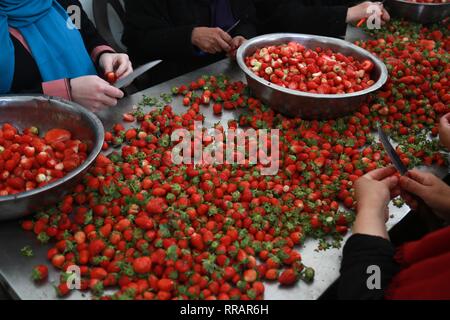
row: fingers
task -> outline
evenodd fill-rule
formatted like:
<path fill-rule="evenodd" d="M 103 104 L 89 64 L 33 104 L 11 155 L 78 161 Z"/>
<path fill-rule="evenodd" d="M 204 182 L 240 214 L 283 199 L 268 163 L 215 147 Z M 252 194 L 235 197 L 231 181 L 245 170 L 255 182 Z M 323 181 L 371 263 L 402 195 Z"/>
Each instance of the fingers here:
<path fill-rule="evenodd" d="M 210 44 L 205 47 L 204 51 L 211 54 L 215 54 L 219 52 L 221 52 L 221 48 L 218 43 L 214 42 L 211 42 Z"/>
<path fill-rule="evenodd" d="M 444 128 L 448 126 L 450 126 L 450 113 L 447 114 L 441 117 L 440 121 L 440 125 Z"/>
<path fill-rule="evenodd" d="M 397 187 L 399 180 L 397 176 L 391 176 L 382 180 L 381 182 L 386 185 L 389 189 L 390 190 L 394 190 L 396 186 Z"/>
<path fill-rule="evenodd" d="M 428 173 L 422 172 L 418 170 L 412 170 L 407 173 L 407 175 L 408 177 L 423 185 L 431 185 L 429 179 L 430 181 L 430 174 Z"/>
<path fill-rule="evenodd" d="M 401 189 L 398 185 L 396 186 L 391 190 L 391 195 L 390 193 L 391 199 L 393 199 L 401 195 Z"/>
<path fill-rule="evenodd" d="M 238 36 L 234 38 L 232 42 L 232 49 L 236 50 L 237 49 L 247 40 L 245 38 L 241 36 Z"/>
<path fill-rule="evenodd" d="M 131 63 L 129 60 L 128 56 L 124 55 L 120 55 L 117 57 L 116 64 L 117 65 L 118 65 L 116 72 L 117 77 L 119 78 L 123 77 L 126 71 L 131 67 Z"/>
<path fill-rule="evenodd" d="M 231 50 L 231 46 L 221 38 L 220 37 L 216 39 L 218 44 L 220 47 L 221 51 L 228 52 Z"/>
<path fill-rule="evenodd" d="M 127 70 L 124 73 L 121 78 L 123 78 L 127 76 L 133 72 L 134 70 L 132 64 L 130 63 Z"/>
<path fill-rule="evenodd" d="M 102 66 L 104 70 L 105 73 L 114 72 L 113 57 L 112 55 L 108 54 L 103 54 L 102 57 Z"/>
<path fill-rule="evenodd" d="M 219 35 L 223 41 L 224 41 L 228 44 L 230 44 L 231 43 L 233 39 L 232 38 L 229 34 L 222 30 L 223 29 L 218 28 L 218 31 Z"/>
<path fill-rule="evenodd" d="M 446 118 L 444 119 L 447 119 L 447 122 L 450 122 L 450 113 L 448 113 L 442 117 Z"/>
<path fill-rule="evenodd" d="M 119 99 L 123 98 L 124 94 L 123 91 L 108 84 L 104 89 L 104 94 L 111 98 Z"/>
<path fill-rule="evenodd" d="M 117 105 L 117 99 L 109 97 L 108 95 L 101 95 L 100 99 L 99 97 L 99 102 L 105 107 L 113 107 Z"/>
<path fill-rule="evenodd" d="M 408 177 L 401 177 L 400 180 L 400 185 L 403 190 L 408 192 L 414 195 L 416 195 L 422 198 L 426 193 L 426 186 L 425 186 L 414 180 Z"/>
<path fill-rule="evenodd" d="M 393 166 L 389 166 L 389 167 L 382 168 L 374 170 L 370 172 L 365 175 L 368 179 L 380 181 L 388 177 L 393 175 L 396 171 L 396 170 Z"/>

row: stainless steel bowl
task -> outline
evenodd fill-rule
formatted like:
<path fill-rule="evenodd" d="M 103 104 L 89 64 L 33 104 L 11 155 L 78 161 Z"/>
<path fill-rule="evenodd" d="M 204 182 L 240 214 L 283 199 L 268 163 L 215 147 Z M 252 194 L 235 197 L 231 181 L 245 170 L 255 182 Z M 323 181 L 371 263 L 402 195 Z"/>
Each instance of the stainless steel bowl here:
<path fill-rule="evenodd" d="M 55 205 L 65 195 L 80 181 L 101 151 L 104 138 L 104 131 L 102 123 L 95 115 L 84 108 L 74 103 L 58 99 L 41 96 L 0 96 L 0 125 L 6 122 L 10 123 L 21 129 L 33 126 L 37 126 L 42 133 L 53 128 L 60 128 L 69 130 L 75 138 L 88 144 L 89 155 L 86 161 L 79 167 L 63 178 L 41 188 L 11 196 L 0 197 L 0 221 L 22 218 L 23 217 L 36 212 L 47 206 Z"/>
<path fill-rule="evenodd" d="M 326 119 L 339 117 L 355 111 L 365 102 L 369 94 L 381 88 L 387 80 L 388 74 L 387 69 L 383 62 L 367 51 L 346 41 L 334 38 L 300 34 L 279 33 L 260 36 L 252 39 L 248 41 L 240 47 L 237 53 L 237 60 L 240 67 L 245 73 L 248 84 L 254 95 L 275 110 L 288 116 L 295 117 L 300 117 L 304 119 Z M 346 55 L 350 55 L 359 60 L 369 59 L 374 63 L 375 67 L 371 74 L 371 78 L 375 81 L 375 84 L 369 88 L 358 92 L 345 94 L 315 94 L 288 89 L 269 82 L 253 73 L 245 64 L 245 58 L 255 53 L 257 49 L 271 45 L 281 45 L 289 42 L 294 41 L 302 44 L 308 48 L 315 48 L 317 47 L 328 48 Z"/>
<path fill-rule="evenodd" d="M 391 14 L 395 17 L 403 18 L 407 20 L 418 22 L 423 24 L 434 23 L 441 21 L 450 15 L 450 3 L 445 3 L 441 4 L 435 3 L 415 3 L 404 0 L 387 0 L 385 5 L 389 12 Z"/>

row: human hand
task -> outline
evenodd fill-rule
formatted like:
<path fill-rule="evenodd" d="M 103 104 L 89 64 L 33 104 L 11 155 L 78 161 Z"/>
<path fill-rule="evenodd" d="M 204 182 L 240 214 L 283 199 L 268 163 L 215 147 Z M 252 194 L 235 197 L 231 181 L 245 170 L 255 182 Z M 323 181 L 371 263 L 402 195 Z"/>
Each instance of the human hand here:
<path fill-rule="evenodd" d="M 108 107 L 112 107 L 117 105 L 118 100 L 124 96 L 124 93 L 120 90 L 112 86 L 107 82 L 97 76 L 82 76 L 84 77 L 75 78 L 70 81 L 72 97 L 74 101 L 84 106 L 90 110 L 96 112 Z"/>
<path fill-rule="evenodd" d="M 408 176 L 404 176 L 400 178 L 400 186 L 402 190 L 402 197 L 412 209 L 418 209 L 418 203 L 412 195 L 419 197 L 431 208 L 436 215 L 450 222 L 450 187 L 448 186 L 440 179 L 433 174 L 423 172 L 416 170 L 408 171 Z"/>
<path fill-rule="evenodd" d="M 228 55 L 231 59 L 235 59 L 236 57 L 236 55 L 238 48 L 247 40 L 243 37 L 241 36 L 237 36 L 233 38 L 231 44 L 231 50 Z"/>
<path fill-rule="evenodd" d="M 387 167 L 385 168 L 381 168 L 370 172 L 358 179 L 355 184 L 355 195 L 357 203 L 357 208 L 358 212 L 366 212 L 370 211 L 383 216 L 386 222 L 388 218 L 388 210 L 387 212 L 388 205 L 392 198 L 398 196 L 400 192 L 398 188 L 398 177 L 394 175 L 396 171 L 394 167 Z"/>
<path fill-rule="evenodd" d="M 368 9 L 372 6 L 378 6 L 380 10 L 379 10 L 377 15 L 381 17 L 382 23 L 384 23 L 390 20 L 390 15 L 384 7 L 382 3 L 376 2 L 367 1 L 350 8 L 347 13 L 347 17 L 346 22 L 349 23 L 356 23 L 362 19 L 370 17 L 373 13 Z"/>
<path fill-rule="evenodd" d="M 379 236 L 387 239 L 388 237 L 385 224 L 389 216 L 388 205 L 391 199 L 399 195 L 398 184 L 398 177 L 394 175 L 397 171 L 392 167 L 388 167 L 372 171 L 360 178 L 355 183 L 355 193 L 357 204 L 357 215 L 353 229 L 354 233 L 366 234 L 370 235 Z"/>
<path fill-rule="evenodd" d="M 439 131 L 439 135 L 440 143 L 447 148 L 448 151 L 450 151 L 450 113 L 447 114 L 441 117 L 440 122 Z"/>
<path fill-rule="evenodd" d="M 134 71 L 131 63 L 127 54 L 109 53 L 104 53 L 100 56 L 99 63 L 100 67 L 104 70 L 105 74 L 112 72 L 114 72 L 118 80 L 125 77 Z"/>
<path fill-rule="evenodd" d="M 219 28 L 198 27 L 193 29 L 191 41 L 193 45 L 197 47 L 201 50 L 208 53 L 213 54 L 224 52 L 228 53 L 231 49 L 231 44 L 233 40 L 229 34 Z"/>

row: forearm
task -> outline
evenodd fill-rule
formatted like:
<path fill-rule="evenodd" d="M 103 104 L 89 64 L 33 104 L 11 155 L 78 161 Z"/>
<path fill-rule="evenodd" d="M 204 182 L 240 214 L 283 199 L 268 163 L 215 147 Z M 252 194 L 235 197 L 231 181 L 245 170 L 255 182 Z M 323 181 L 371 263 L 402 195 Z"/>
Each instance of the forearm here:
<path fill-rule="evenodd" d="M 104 38 L 100 35 L 92 22 L 84 10 L 80 1 L 76 0 L 57 0 L 63 7 L 67 9 L 71 6 L 75 6 L 81 9 L 80 14 L 81 12 L 80 23 L 81 23 L 80 30 L 82 37 L 88 52 L 91 52 L 95 47 L 108 44 Z"/>
<path fill-rule="evenodd" d="M 125 2 L 126 9 L 125 24 L 123 39 L 124 44 L 128 47 L 130 54 L 142 62 L 152 59 L 163 58 L 177 58 L 181 56 L 192 56 L 194 53 L 192 42 L 192 32 L 196 25 L 175 25 L 172 21 L 169 8 L 166 1 L 129 0 Z"/>
<path fill-rule="evenodd" d="M 138 52 L 140 57 L 145 60 L 160 58 L 176 58 L 182 56 L 193 56 L 194 52 L 194 48 L 191 41 L 192 31 L 195 26 L 184 26 L 161 29 L 148 29 L 145 31 L 136 31 L 134 35 L 128 34 L 124 39 L 131 52 Z"/>
<path fill-rule="evenodd" d="M 332 7 L 322 6 L 305 6 L 295 3 L 287 3 L 278 6 L 275 12 L 270 13 L 267 17 L 260 19 L 264 31 L 275 32 L 296 32 L 334 36 L 341 36 L 345 35 L 347 25 L 346 22 L 348 8 L 345 6 L 336 6 Z"/>
<path fill-rule="evenodd" d="M 79 30 L 82 37 L 87 51 L 91 56 L 93 61 L 97 64 L 99 58 L 102 53 L 109 52 L 114 52 L 114 49 L 111 48 L 108 43 L 98 32 L 96 28 L 86 13 L 83 9 L 80 1 L 76 0 L 57 0 L 64 8 L 68 8 L 71 6 L 78 6 L 81 10 L 81 15 L 80 19 L 81 25 Z"/>
<path fill-rule="evenodd" d="M 370 208 L 368 209 L 358 209 L 357 217 L 353 226 L 353 233 L 379 237 L 388 240 L 389 238 L 385 222 L 383 216 L 384 212 L 373 212 L 375 211 L 379 211 L 379 209 Z"/>

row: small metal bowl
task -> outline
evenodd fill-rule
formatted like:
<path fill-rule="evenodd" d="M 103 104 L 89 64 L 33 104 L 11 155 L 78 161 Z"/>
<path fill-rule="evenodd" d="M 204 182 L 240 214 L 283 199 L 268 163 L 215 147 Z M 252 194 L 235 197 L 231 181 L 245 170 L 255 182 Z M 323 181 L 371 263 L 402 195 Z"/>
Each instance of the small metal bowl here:
<path fill-rule="evenodd" d="M 369 94 L 381 88 L 387 82 L 388 74 L 385 64 L 376 57 L 367 51 L 346 41 L 334 38 L 300 34 L 279 33 L 260 36 L 252 39 L 243 44 L 239 49 L 237 53 L 237 60 L 240 67 L 245 74 L 248 84 L 254 95 L 275 110 L 285 115 L 292 117 L 299 117 L 305 119 L 326 119 L 335 118 L 349 114 L 359 109 L 362 104 L 367 100 Z M 267 46 L 285 44 L 291 41 L 297 42 L 308 48 L 330 48 L 334 51 L 347 55 L 352 56 L 359 60 L 371 60 L 375 66 L 371 74 L 371 78 L 375 81 L 374 85 L 364 90 L 358 92 L 345 94 L 316 94 L 289 89 L 272 83 L 256 75 L 245 65 L 245 58 L 255 53 L 257 49 Z"/>
<path fill-rule="evenodd" d="M 409 1 L 403 0 L 387 0 L 385 5 L 389 12 L 391 14 L 396 17 L 402 18 L 424 24 L 435 23 L 441 21 L 450 15 L 450 3 L 414 3 Z"/>
<path fill-rule="evenodd" d="M 11 123 L 21 130 L 33 126 L 37 126 L 42 133 L 54 128 L 60 128 L 68 130 L 72 133 L 73 137 L 87 143 L 89 152 L 88 157 L 84 163 L 61 179 L 51 183 L 41 188 L 9 196 L 0 197 L 0 221 L 18 219 L 36 212 L 48 206 L 54 205 L 59 201 L 76 186 L 93 163 L 101 151 L 104 138 L 104 130 L 101 121 L 92 113 L 77 104 L 59 99 L 42 96 L 0 96 L 0 126 L 4 123 Z"/>

